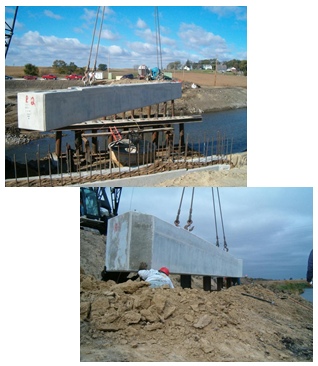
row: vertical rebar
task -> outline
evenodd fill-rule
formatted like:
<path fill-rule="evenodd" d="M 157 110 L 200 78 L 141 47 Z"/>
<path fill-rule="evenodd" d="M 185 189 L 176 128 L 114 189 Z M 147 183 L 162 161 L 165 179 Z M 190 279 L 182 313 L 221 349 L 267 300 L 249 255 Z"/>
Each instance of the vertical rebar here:
<path fill-rule="evenodd" d="M 207 138 L 206 148 L 205 155 L 205 159 L 206 157 L 205 162 L 206 167 L 207 165 L 207 159 L 208 151 L 209 143 L 209 139 Z"/>
<path fill-rule="evenodd" d="M 119 165 L 118 163 L 119 171 L 119 175 L 121 171 L 120 170 L 121 165 L 120 162 L 120 153 L 119 144 L 117 145 L 118 149 L 118 161 Z"/>
<path fill-rule="evenodd" d="M 40 169 L 40 165 L 39 152 L 37 152 L 37 164 L 38 170 L 39 182 L 40 188 L 41 186 L 41 180 Z"/>
<path fill-rule="evenodd" d="M 99 145 L 99 158 L 100 162 L 99 160 L 100 164 L 100 173 L 102 176 L 102 170 L 101 155 L 101 149 Z"/>
<path fill-rule="evenodd" d="M 69 149 L 69 165 L 70 177 L 71 183 L 72 181 L 72 169 L 71 165 L 73 164 L 71 164 L 72 158 L 71 153 L 71 149 Z"/>
<path fill-rule="evenodd" d="M 16 157 L 14 153 L 13 157 L 14 163 L 14 169 L 15 175 L 16 187 L 18 183 L 17 178 L 17 172 L 16 161 Z"/>
<path fill-rule="evenodd" d="M 61 184 L 63 187 L 63 166 L 62 153 L 60 158 L 61 162 Z"/>
<path fill-rule="evenodd" d="M 29 186 L 29 177 L 28 168 L 27 153 L 25 153 L 25 157 L 26 167 L 26 172 L 27 176 L 28 188 Z"/>
<path fill-rule="evenodd" d="M 51 188 L 52 186 L 52 182 L 51 167 L 51 163 L 50 152 L 48 152 L 48 156 L 49 170 L 50 182 Z"/>
<path fill-rule="evenodd" d="M 231 142 L 231 146 L 230 159 L 230 165 L 232 160 L 232 155 L 233 141 L 233 136 Z"/>
<path fill-rule="evenodd" d="M 130 147 L 131 149 L 130 142 L 130 138 L 129 140 L 129 144 L 128 148 L 129 146 L 128 154 L 129 162 L 128 160 L 129 168 L 129 176 L 131 176 L 131 154 Z"/>
<path fill-rule="evenodd" d="M 139 170 L 140 158 L 140 153 L 139 148 L 140 150 L 140 145 L 138 141 L 137 147 L 138 151 L 137 152 L 137 158 L 138 162 L 137 160 L 138 172 L 138 176 L 140 174 Z"/>

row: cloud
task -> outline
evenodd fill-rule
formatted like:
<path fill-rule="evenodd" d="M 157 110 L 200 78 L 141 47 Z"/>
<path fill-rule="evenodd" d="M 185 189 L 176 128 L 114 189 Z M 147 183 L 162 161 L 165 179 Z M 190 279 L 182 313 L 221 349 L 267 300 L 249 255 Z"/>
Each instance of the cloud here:
<path fill-rule="evenodd" d="M 102 30 L 101 37 L 102 39 L 111 40 L 116 40 L 120 39 L 120 36 L 107 29 L 103 29 L 105 30 Z"/>
<path fill-rule="evenodd" d="M 218 15 L 220 19 L 221 18 L 223 17 L 228 18 L 233 16 L 238 20 L 242 21 L 246 21 L 247 19 L 247 7 L 245 6 L 211 6 L 209 7 L 204 7 L 213 13 Z"/>
<path fill-rule="evenodd" d="M 156 44 L 156 33 L 148 28 L 149 29 L 141 30 L 136 30 L 134 34 L 143 39 L 149 43 L 153 43 Z M 176 46 L 176 41 L 172 39 L 167 37 L 162 36 L 160 37 L 161 45 L 165 45 Z"/>
<path fill-rule="evenodd" d="M 143 29 L 148 28 L 148 27 L 146 23 L 147 22 L 145 22 L 139 18 L 138 19 L 136 26 L 139 28 Z"/>
<path fill-rule="evenodd" d="M 59 15 L 53 13 L 52 11 L 48 10 L 44 10 L 44 14 L 48 17 L 59 20 L 63 18 Z"/>
<path fill-rule="evenodd" d="M 192 23 L 192 24 L 181 23 L 178 35 L 183 41 L 185 45 L 192 48 L 197 49 L 201 47 L 209 47 L 215 49 L 220 49 L 223 53 L 227 49 L 227 45 L 225 39 L 219 36 L 207 31 L 200 26 L 198 26 Z"/>

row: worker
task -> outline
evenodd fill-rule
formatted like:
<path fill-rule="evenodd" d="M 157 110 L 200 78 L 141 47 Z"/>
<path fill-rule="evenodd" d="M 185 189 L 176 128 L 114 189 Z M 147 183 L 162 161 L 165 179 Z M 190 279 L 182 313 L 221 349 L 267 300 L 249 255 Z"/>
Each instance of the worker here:
<path fill-rule="evenodd" d="M 150 287 L 153 288 L 160 287 L 165 285 L 169 285 L 171 288 L 175 288 L 174 287 L 169 277 L 169 269 L 165 267 L 163 267 L 158 270 L 151 269 L 149 270 L 140 270 L 138 271 L 138 275 L 144 280 L 150 283 Z"/>
<path fill-rule="evenodd" d="M 307 270 L 307 282 L 311 285 L 312 285 L 313 275 L 313 250 L 311 250 L 310 254 L 309 254 Z"/>

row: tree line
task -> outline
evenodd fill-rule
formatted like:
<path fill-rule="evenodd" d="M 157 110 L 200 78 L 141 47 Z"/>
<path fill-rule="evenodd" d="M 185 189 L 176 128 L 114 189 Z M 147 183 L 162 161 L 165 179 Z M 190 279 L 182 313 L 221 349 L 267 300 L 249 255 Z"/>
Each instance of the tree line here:
<path fill-rule="evenodd" d="M 182 64 L 181 61 L 177 61 L 171 62 L 167 65 L 167 69 L 174 70 L 179 70 L 186 66 L 192 69 L 202 69 L 204 65 L 211 65 L 215 70 L 215 66 L 216 60 L 215 58 L 211 59 L 206 59 L 200 60 L 196 62 L 189 60 L 186 61 L 185 64 Z M 219 65 L 223 64 L 227 67 L 225 68 L 230 68 L 234 67 L 239 71 L 247 72 L 247 60 L 242 60 L 232 59 L 234 60 L 220 62 L 218 59 L 217 63 Z"/>
<path fill-rule="evenodd" d="M 83 75 L 85 71 L 85 67 L 78 67 L 74 62 L 70 62 L 69 64 L 62 60 L 55 60 L 52 66 L 55 72 L 61 74 L 70 74 L 74 73 L 81 74 Z M 36 66 L 30 63 L 24 65 L 24 71 L 25 75 L 30 75 L 39 76 L 39 68 Z M 103 71 L 107 70 L 107 65 L 105 64 L 99 64 L 98 66 L 98 70 Z"/>

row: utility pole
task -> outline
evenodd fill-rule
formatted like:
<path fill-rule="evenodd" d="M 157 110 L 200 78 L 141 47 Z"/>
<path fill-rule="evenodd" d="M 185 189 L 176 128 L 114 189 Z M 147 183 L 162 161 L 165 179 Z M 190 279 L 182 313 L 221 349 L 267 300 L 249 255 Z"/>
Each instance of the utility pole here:
<path fill-rule="evenodd" d="M 217 69 L 217 57 L 219 56 L 216 55 L 215 70 L 214 87 L 215 85 L 216 87 L 216 83 Z"/>

